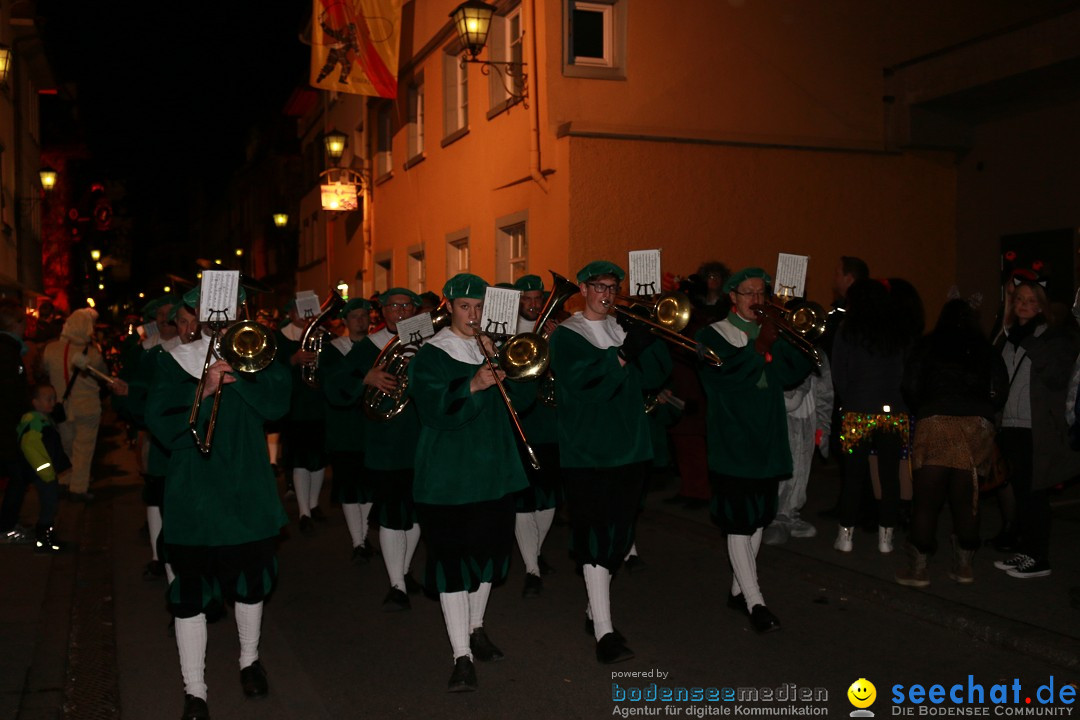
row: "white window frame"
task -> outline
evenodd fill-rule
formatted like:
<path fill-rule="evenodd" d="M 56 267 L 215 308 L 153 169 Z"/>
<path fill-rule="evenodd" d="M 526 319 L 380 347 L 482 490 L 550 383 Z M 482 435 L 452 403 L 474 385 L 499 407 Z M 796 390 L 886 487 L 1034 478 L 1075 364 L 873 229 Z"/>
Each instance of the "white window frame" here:
<path fill-rule="evenodd" d="M 373 279 L 374 291 L 381 293 L 393 287 L 392 262 L 392 252 L 386 251 L 375 255 L 374 260 Z"/>
<path fill-rule="evenodd" d="M 522 276 L 528 273 L 528 250 L 529 236 L 527 211 L 523 211 L 496 219 L 496 257 L 495 282 L 514 282 Z"/>
<path fill-rule="evenodd" d="M 443 57 L 443 84 L 444 98 L 443 121 L 443 147 L 468 132 L 468 67 L 463 63 L 464 51 L 458 50 L 456 42 L 453 48 L 456 52 L 447 47 Z"/>
<path fill-rule="evenodd" d="M 424 157 L 425 96 L 424 91 L 424 79 L 423 74 L 419 74 L 408 89 L 408 157 L 405 167 L 407 168 Z"/>
<path fill-rule="evenodd" d="M 563 0 L 563 74 L 569 77 L 626 80 L 626 56 L 628 0 Z M 575 56 L 573 50 L 573 15 L 575 10 L 602 13 L 603 57 Z"/>
<path fill-rule="evenodd" d="M 494 63 L 524 63 L 522 8 L 520 2 L 502 15 L 493 16 L 489 32 L 488 44 L 489 60 Z M 504 67 L 500 66 L 489 74 L 489 90 L 490 108 L 488 114 L 489 119 L 523 99 L 513 97 L 507 89 L 509 85 L 517 95 L 523 96 L 524 86 L 522 82 L 506 76 Z M 516 34 L 512 31 L 516 25 Z"/>
<path fill-rule="evenodd" d="M 418 294 L 423 293 L 426 289 L 426 273 L 425 252 L 422 245 L 417 245 L 409 248 L 407 260 L 408 266 L 408 278 L 409 288 Z"/>
<path fill-rule="evenodd" d="M 446 257 L 447 279 L 457 274 L 469 271 L 470 257 L 469 239 L 471 231 L 467 228 L 446 235 Z"/>
<path fill-rule="evenodd" d="M 379 180 L 388 178 L 392 175 L 393 167 L 392 151 L 393 135 L 393 106 L 389 101 L 378 106 L 376 113 L 375 179 Z"/>

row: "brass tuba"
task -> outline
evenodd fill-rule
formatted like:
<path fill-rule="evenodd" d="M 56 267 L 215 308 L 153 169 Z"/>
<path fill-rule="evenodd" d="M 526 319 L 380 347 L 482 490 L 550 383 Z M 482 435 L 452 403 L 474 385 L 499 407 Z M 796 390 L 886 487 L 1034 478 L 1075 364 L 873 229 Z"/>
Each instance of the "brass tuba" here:
<path fill-rule="evenodd" d="M 301 350 L 316 353 L 314 361 L 304 363 L 301 367 L 301 378 L 305 384 L 315 389 L 319 387 L 318 375 L 319 359 L 326 333 L 322 326 L 325 322 L 341 311 L 346 301 L 336 291 L 332 291 L 321 307 L 320 312 L 304 331 L 301 340 Z"/>
<path fill-rule="evenodd" d="M 418 349 L 417 345 L 403 340 L 396 334 L 380 352 L 372 367 L 394 375 L 398 379 L 395 391 L 388 393 L 370 385 L 365 388 L 363 398 L 363 407 L 365 415 L 371 420 L 385 422 L 396 416 L 407 406 L 409 399 L 407 395 L 408 381 L 407 369 L 409 362 Z M 443 301 L 431 314 L 432 324 L 436 332 L 450 325 L 451 311 L 447 302 Z"/>
<path fill-rule="evenodd" d="M 247 374 L 255 373 L 268 367 L 276 355 L 277 343 L 273 334 L 254 321 L 239 321 L 223 332 L 216 330 L 210 340 L 202 374 L 196 389 L 195 399 L 189 415 L 189 427 L 199 449 L 203 455 L 210 455 L 224 384 L 219 385 L 215 393 L 211 413 L 204 438 L 200 439 L 198 433 L 198 421 L 207 374 L 216 357 L 223 359 L 237 372 Z"/>

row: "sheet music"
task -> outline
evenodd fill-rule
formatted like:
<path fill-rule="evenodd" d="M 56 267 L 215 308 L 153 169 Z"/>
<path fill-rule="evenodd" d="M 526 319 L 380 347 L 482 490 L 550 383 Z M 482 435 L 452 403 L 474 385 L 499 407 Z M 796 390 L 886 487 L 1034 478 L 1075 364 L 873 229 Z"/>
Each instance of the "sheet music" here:
<path fill-rule="evenodd" d="M 779 296 L 789 293 L 793 297 L 805 297 L 805 285 L 809 256 L 779 253 L 773 293 Z"/>
<path fill-rule="evenodd" d="M 159 330 L 156 321 L 150 321 L 138 327 L 137 331 L 142 340 L 155 336 L 159 333 Z"/>
<path fill-rule="evenodd" d="M 480 323 L 481 330 L 494 335 L 512 335 L 516 333 L 521 291 L 513 289 L 487 287 L 485 295 L 483 311 Z"/>
<path fill-rule="evenodd" d="M 320 314 L 321 304 L 318 297 L 314 291 L 308 290 L 303 291 L 299 291 L 296 296 L 296 308 L 299 317 L 304 319 L 317 317 Z"/>
<path fill-rule="evenodd" d="M 660 249 L 655 250 L 629 251 L 629 286 L 627 291 L 630 295 L 639 296 L 649 296 L 661 293 Z"/>
<path fill-rule="evenodd" d="M 428 338 L 432 337 L 435 333 L 431 312 L 426 312 L 397 322 L 397 330 L 399 338 L 406 344 L 419 345 Z"/>
<path fill-rule="evenodd" d="M 231 322 L 237 318 L 237 305 L 239 285 L 239 270 L 203 270 L 200 291 L 199 322 Z"/>

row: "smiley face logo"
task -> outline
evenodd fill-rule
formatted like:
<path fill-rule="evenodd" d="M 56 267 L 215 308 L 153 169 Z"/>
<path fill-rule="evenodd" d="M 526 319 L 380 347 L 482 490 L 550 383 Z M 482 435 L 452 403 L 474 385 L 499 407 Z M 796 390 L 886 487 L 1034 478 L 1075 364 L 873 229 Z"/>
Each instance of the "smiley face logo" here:
<path fill-rule="evenodd" d="M 851 685 L 847 692 L 848 699 L 853 706 L 860 709 L 864 709 L 870 707 L 874 702 L 876 698 L 876 688 L 871 682 L 864 678 L 860 678 Z"/>

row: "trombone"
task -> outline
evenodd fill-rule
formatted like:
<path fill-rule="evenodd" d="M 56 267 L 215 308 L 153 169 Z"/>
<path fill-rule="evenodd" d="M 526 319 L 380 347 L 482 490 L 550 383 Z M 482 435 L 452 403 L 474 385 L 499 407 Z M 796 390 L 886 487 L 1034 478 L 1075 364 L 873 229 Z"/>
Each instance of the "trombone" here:
<path fill-rule="evenodd" d="M 822 356 L 815 343 L 826 331 L 826 312 L 819 303 L 808 301 L 794 308 L 789 308 L 774 301 L 771 301 L 763 305 L 754 307 L 754 312 L 763 317 L 769 317 L 775 322 L 778 332 L 799 351 L 808 357 L 819 368 L 822 364 Z"/>
<path fill-rule="evenodd" d="M 207 375 L 215 357 L 225 360 L 236 371 L 242 373 L 255 373 L 267 367 L 275 359 L 277 344 L 274 335 L 254 321 L 246 320 L 235 323 L 224 332 L 220 323 L 214 330 L 209 343 L 202 373 L 196 391 L 188 422 L 189 428 L 202 455 L 206 456 L 210 453 L 220 405 L 224 383 L 219 384 L 214 395 L 213 404 L 204 439 L 199 439 L 198 422 Z"/>
<path fill-rule="evenodd" d="M 474 329 L 474 336 L 488 367 L 492 371 L 496 386 L 508 411 L 513 426 L 524 448 L 533 469 L 539 471 L 541 468 L 537 456 L 528 441 L 515 410 L 503 384 L 496 373 L 498 369 L 492 355 L 482 341 L 485 334 L 480 330 L 478 321 L 469 323 Z M 545 361 L 546 359 L 546 346 L 545 348 Z M 541 371 L 535 374 L 540 375 Z"/>
<path fill-rule="evenodd" d="M 712 350 L 682 335 L 681 332 L 689 322 L 691 314 L 691 304 L 687 296 L 677 291 L 669 291 L 661 294 L 648 306 L 630 297 L 615 295 L 602 300 L 603 305 L 616 313 L 649 327 L 652 333 L 660 338 L 689 352 L 699 355 L 703 361 L 714 367 L 720 367 L 723 363 L 722 359 Z M 644 308 L 649 315 L 644 316 L 634 311 L 634 308 Z M 620 305 L 615 301 L 622 301 L 627 305 Z"/>

